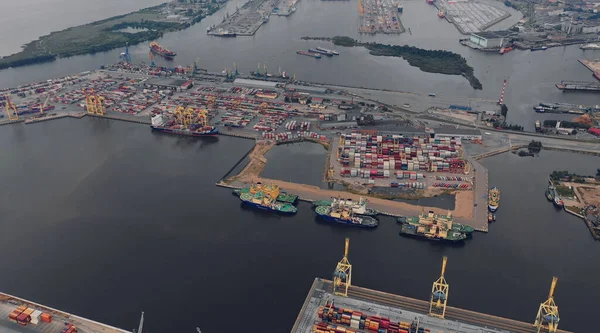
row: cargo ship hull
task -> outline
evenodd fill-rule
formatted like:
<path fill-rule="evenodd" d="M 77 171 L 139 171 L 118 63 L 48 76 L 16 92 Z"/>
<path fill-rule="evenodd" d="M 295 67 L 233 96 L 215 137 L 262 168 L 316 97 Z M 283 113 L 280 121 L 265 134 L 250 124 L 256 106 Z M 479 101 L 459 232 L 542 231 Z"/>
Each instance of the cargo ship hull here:
<path fill-rule="evenodd" d="M 331 52 L 329 52 L 317 49 L 312 49 L 312 48 L 308 50 L 309 52 L 314 53 L 322 54 L 331 57 L 333 57 L 334 54 Z"/>
<path fill-rule="evenodd" d="M 454 239 L 446 239 L 434 237 L 427 237 L 426 235 L 418 233 L 415 229 L 403 226 L 399 233 L 401 236 L 422 240 L 426 240 L 438 242 L 443 243 L 455 244 L 459 244 L 464 243 L 465 239 L 466 238 Z"/>
<path fill-rule="evenodd" d="M 353 223 L 349 221 L 327 215 L 322 215 L 318 214 L 319 217 L 326 221 L 333 222 L 334 222 L 347 225 L 352 226 L 364 228 L 373 228 L 377 227 L 377 224 L 363 224 Z"/>
<path fill-rule="evenodd" d="M 271 207 L 256 203 L 250 201 L 242 200 L 242 203 L 251 207 L 266 211 L 272 212 L 276 212 L 278 213 L 291 215 L 296 213 L 297 211 L 296 210 L 288 211 L 284 211 L 275 209 Z"/>
<path fill-rule="evenodd" d="M 188 131 L 176 129 L 164 128 L 166 127 L 151 126 L 152 130 L 155 131 L 172 134 L 179 135 L 197 137 L 214 137 L 218 135 L 218 130 L 217 128 L 213 128 L 212 130 L 204 132 L 198 132 Z"/>

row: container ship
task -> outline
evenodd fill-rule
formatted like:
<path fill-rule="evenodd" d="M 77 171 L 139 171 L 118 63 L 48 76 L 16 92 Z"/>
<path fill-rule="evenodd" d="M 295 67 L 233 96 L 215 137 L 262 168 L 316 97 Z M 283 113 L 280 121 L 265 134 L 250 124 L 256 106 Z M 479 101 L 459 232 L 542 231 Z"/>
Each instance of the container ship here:
<path fill-rule="evenodd" d="M 350 208 L 354 214 L 362 215 L 367 216 L 376 216 L 380 213 L 378 210 L 367 207 L 367 199 L 360 197 L 358 202 L 348 199 L 344 200 L 339 198 L 332 198 L 332 200 L 318 200 L 313 202 L 313 206 L 328 206 L 330 207 L 345 206 Z"/>
<path fill-rule="evenodd" d="M 321 56 L 319 53 L 313 53 L 302 51 L 298 50 L 300 51 L 297 51 L 297 54 L 302 55 L 313 57 L 318 59 L 322 57 Z"/>
<path fill-rule="evenodd" d="M 469 239 L 475 230 L 473 227 L 454 222 L 452 214 L 449 212 L 445 215 L 436 215 L 433 211 L 429 211 L 426 215 L 423 211 L 419 216 L 401 216 L 397 218 L 397 222 L 403 224 L 407 224 L 415 226 L 426 225 L 424 226 L 442 225 L 446 226 L 450 230 L 454 232 L 464 233 Z"/>
<path fill-rule="evenodd" d="M 494 212 L 498 209 L 499 205 L 500 197 L 500 191 L 496 188 L 498 187 L 494 187 L 489 191 L 489 195 L 488 199 L 489 203 L 488 207 L 490 212 Z"/>
<path fill-rule="evenodd" d="M 246 187 L 239 189 L 234 190 L 232 194 L 239 196 L 244 193 L 249 193 L 253 195 L 261 191 L 266 188 L 269 189 L 275 189 L 275 188 L 279 191 L 279 195 L 275 199 L 280 202 L 292 204 L 296 203 L 298 197 L 297 195 L 289 194 L 282 190 L 276 185 L 272 184 L 267 184 L 263 185 L 262 183 L 258 182 L 257 183 L 250 186 L 251 187 Z"/>
<path fill-rule="evenodd" d="M 311 48 L 307 50 L 311 53 L 322 54 L 331 57 L 334 55 L 332 52 L 328 51 L 324 51 L 317 49 L 316 49 Z"/>
<path fill-rule="evenodd" d="M 322 51 L 330 53 L 334 55 L 339 55 L 339 52 L 335 50 L 331 50 L 321 47 L 316 47 L 316 49 Z"/>
<path fill-rule="evenodd" d="M 207 124 L 205 117 L 199 116 L 200 120 L 196 120 L 193 122 L 184 121 L 182 117 L 175 116 L 167 114 L 158 114 L 151 117 L 151 127 L 153 131 L 163 132 L 177 135 L 181 135 L 197 137 L 214 136 L 218 136 L 218 129 L 215 127 Z M 191 117 L 187 119 L 192 119 Z"/>
<path fill-rule="evenodd" d="M 155 42 L 151 42 L 150 44 L 150 48 L 151 52 L 164 57 L 165 58 L 169 59 L 173 59 L 177 54 L 176 53 L 162 47 L 157 43 Z"/>
<path fill-rule="evenodd" d="M 259 209 L 287 214 L 294 214 L 297 212 L 297 208 L 290 203 L 276 201 L 281 192 L 278 186 L 263 186 L 260 191 L 253 194 L 249 192 L 241 193 L 239 197 L 243 203 Z"/>
<path fill-rule="evenodd" d="M 378 226 L 378 221 L 371 216 L 355 215 L 352 210 L 347 206 L 340 204 L 333 206 L 318 206 L 314 209 L 317 215 L 325 220 L 344 224 L 354 226 L 366 228 L 374 228 Z"/>

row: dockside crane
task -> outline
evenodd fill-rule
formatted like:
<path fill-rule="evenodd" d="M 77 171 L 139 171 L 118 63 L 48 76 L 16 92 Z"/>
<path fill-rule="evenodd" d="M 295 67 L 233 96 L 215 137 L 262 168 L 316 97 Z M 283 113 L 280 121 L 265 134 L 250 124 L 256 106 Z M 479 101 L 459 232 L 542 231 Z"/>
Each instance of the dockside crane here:
<path fill-rule="evenodd" d="M 6 93 L 5 98 L 6 103 L 5 106 L 6 112 L 9 119 L 9 120 L 14 121 L 19 119 L 18 113 L 15 106 L 10 100 L 10 96 L 7 94 Z"/>
<path fill-rule="evenodd" d="M 435 317 L 443 319 L 445 315 L 447 300 L 448 296 L 449 286 L 444 277 L 445 272 L 447 263 L 447 257 L 444 255 L 442 265 L 441 275 L 439 279 L 433 283 L 430 302 L 430 306 L 429 315 Z"/>
<path fill-rule="evenodd" d="M 126 63 L 131 63 L 131 56 L 129 52 L 128 43 L 126 43 L 125 52 L 121 53 L 120 56 L 120 60 Z"/>
<path fill-rule="evenodd" d="M 142 333 L 144 318 L 144 313 L 142 310 L 139 326 L 137 330 L 135 329 L 133 329 L 133 333 Z"/>
<path fill-rule="evenodd" d="M 50 98 L 50 94 L 48 94 L 46 99 L 44 103 L 40 106 L 40 115 L 44 115 L 44 110 L 47 105 Z"/>
<path fill-rule="evenodd" d="M 557 332 L 559 320 L 560 320 L 558 311 L 558 307 L 555 303 L 553 295 L 555 290 L 558 279 L 557 277 L 553 277 L 550 289 L 548 298 L 545 302 L 541 303 L 535 320 L 534 327 L 536 327 L 538 333 L 544 332 L 548 332 L 552 333 Z"/>
<path fill-rule="evenodd" d="M 333 293 L 340 296 L 347 297 L 348 295 L 348 290 L 351 283 L 351 276 L 352 266 L 349 262 L 348 259 L 349 243 L 350 239 L 346 237 L 345 241 L 345 245 L 344 256 L 341 261 L 337 264 L 336 268 L 333 274 Z"/>
<path fill-rule="evenodd" d="M 96 112 L 96 105 L 94 92 L 93 88 L 89 90 L 85 89 L 83 90 L 85 97 L 85 101 L 86 105 L 85 105 L 87 113 L 92 115 L 97 113 Z"/>

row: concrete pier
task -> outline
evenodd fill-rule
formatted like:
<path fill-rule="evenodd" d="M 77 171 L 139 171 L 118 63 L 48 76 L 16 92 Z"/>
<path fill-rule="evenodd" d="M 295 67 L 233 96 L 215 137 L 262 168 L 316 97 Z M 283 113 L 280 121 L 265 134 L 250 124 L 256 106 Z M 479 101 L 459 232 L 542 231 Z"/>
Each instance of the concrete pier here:
<path fill-rule="evenodd" d="M 65 327 L 65 323 L 69 323 L 75 325 L 79 333 L 95 333 L 99 332 L 108 333 L 130 333 L 130 331 L 125 330 L 78 316 L 27 300 L 4 293 L 0 293 L 0 332 L 7 333 L 60 332 Z M 9 321 L 9 314 L 20 305 L 24 305 L 35 310 L 50 314 L 52 318 L 52 322 L 48 323 L 40 321 L 39 324 L 29 324 L 26 326 L 22 326 L 16 323 Z M 135 322 L 134 318 L 131 323 Z"/>
<path fill-rule="evenodd" d="M 370 315 L 386 317 L 395 322 L 403 321 L 408 322 L 418 321 L 420 328 L 429 328 L 431 332 L 456 333 L 470 333 L 475 332 L 498 333 L 516 332 L 523 333 L 532 333 L 536 332 L 533 324 L 448 306 L 446 310 L 445 320 L 428 316 L 429 306 L 428 301 L 420 300 L 354 286 L 349 287 L 348 297 L 332 296 L 332 281 L 316 278 L 303 305 L 290 333 L 312 333 L 312 326 L 320 321 L 317 314 L 320 305 L 324 305 L 327 298 L 335 301 L 335 306 L 355 310 Z M 532 309 L 532 318 L 535 318 L 536 309 Z M 558 330 L 559 333 L 570 333 L 563 330 Z"/>

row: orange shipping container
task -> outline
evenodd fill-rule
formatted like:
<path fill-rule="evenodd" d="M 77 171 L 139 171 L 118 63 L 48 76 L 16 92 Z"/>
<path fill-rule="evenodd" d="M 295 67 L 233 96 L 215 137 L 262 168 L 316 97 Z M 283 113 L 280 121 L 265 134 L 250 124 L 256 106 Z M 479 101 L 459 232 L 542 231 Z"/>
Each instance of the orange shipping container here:
<path fill-rule="evenodd" d="M 31 308 L 28 308 L 22 312 L 26 314 L 28 315 L 31 315 L 35 310 Z"/>
<path fill-rule="evenodd" d="M 23 305 L 21 305 L 17 307 L 17 310 L 20 310 L 22 312 L 27 309 L 27 306 Z"/>
<path fill-rule="evenodd" d="M 50 323 L 52 320 L 51 315 L 47 313 L 42 313 L 42 315 L 40 317 L 43 322 Z"/>

